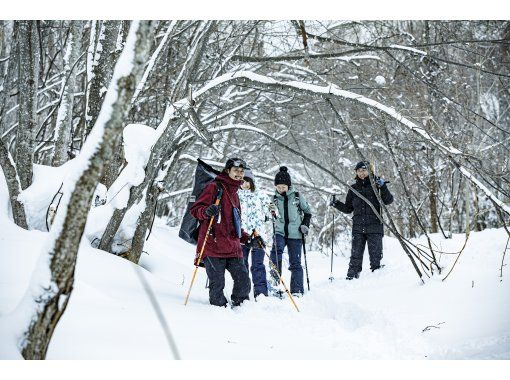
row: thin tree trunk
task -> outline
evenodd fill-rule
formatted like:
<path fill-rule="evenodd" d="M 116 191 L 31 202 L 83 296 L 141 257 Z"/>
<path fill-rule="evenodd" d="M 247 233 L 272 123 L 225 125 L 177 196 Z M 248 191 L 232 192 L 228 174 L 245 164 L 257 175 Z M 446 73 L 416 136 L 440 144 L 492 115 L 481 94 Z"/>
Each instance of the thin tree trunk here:
<path fill-rule="evenodd" d="M 83 27 L 83 21 L 71 21 L 70 30 L 67 43 L 67 47 L 64 59 L 64 66 L 63 91 L 60 105 L 57 114 L 57 118 L 54 137 L 55 143 L 54 154 L 52 162 L 52 166 L 59 166 L 68 161 L 71 144 L 71 133 L 72 129 L 74 96 L 76 80 L 77 64 L 81 51 L 81 42 Z"/>
<path fill-rule="evenodd" d="M 15 165 L 11 156 L 2 140 L 0 138 L 0 166 L 2 169 L 6 180 L 14 221 L 17 225 L 25 229 L 28 229 L 24 205 L 17 200 L 18 196 L 21 192 L 21 188 Z"/>
<path fill-rule="evenodd" d="M 144 189 L 146 189 L 156 176 L 163 159 L 163 155 L 166 147 L 171 143 L 174 130 L 173 126 L 166 126 L 164 131 L 152 149 L 152 151 L 145 169 L 145 177 L 143 182 L 136 186 L 131 187 L 128 202 L 125 208 L 115 210 L 101 238 L 98 248 L 109 252 L 113 252 L 112 247 L 115 236 L 119 228 L 126 213 L 134 204 L 139 202 L 142 198 Z M 165 124 L 164 120 L 161 124 Z"/>
<path fill-rule="evenodd" d="M 434 168 L 432 168 L 432 172 L 430 176 L 428 185 L 429 189 L 429 194 L 430 215 L 431 229 L 431 233 L 438 233 L 438 220 L 437 197 L 437 183 L 436 172 Z"/>
<path fill-rule="evenodd" d="M 103 103 L 106 94 L 105 90 L 108 86 L 113 73 L 115 53 L 117 43 L 117 39 L 121 25 L 120 21 L 107 20 L 103 21 L 99 34 L 98 41 L 94 50 L 93 66 L 88 91 L 86 125 L 86 137 L 88 135 L 95 124 Z"/>
<path fill-rule="evenodd" d="M 19 107 L 18 109 L 19 121 L 16 138 L 16 149 L 15 160 L 21 186 L 23 190 L 30 186 L 32 182 L 33 170 L 33 158 L 35 146 L 35 136 L 37 124 L 36 119 L 37 98 L 39 59 L 39 47 L 38 40 L 37 21 L 19 21 L 18 50 L 18 91 Z"/>
<path fill-rule="evenodd" d="M 137 220 L 137 226 L 131 243 L 131 247 L 127 255 L 127 259 L 135 263 L 139 262 L 142 253 L 146 238 L 147 231 L 153 219 L 153 215 L 156 213 L 157 199 L 169 179 L 168 176 L 172 171 L 178 161 L 178 157 L 183 150 L 189 145 L 189 143 L 176 148 L 173 143 L 172 147 L 166 155 L 171 155 L 169 162 L 167 163 L 166 174 L 164 178 L 159 182 L 156 178 L 146 190 L 145 203 L 145 208 Z"/>

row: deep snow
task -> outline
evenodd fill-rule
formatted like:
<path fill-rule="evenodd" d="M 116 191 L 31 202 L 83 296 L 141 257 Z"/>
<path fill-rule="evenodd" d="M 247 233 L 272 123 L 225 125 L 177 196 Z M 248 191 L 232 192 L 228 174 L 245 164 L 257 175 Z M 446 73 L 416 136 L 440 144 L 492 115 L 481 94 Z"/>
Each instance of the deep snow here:
<path fill-rule="evenodd" d="M 344 279 L 348 262 L 347 247 L 338 247 L 334 265 L 335 281 L 329 282 L 330 258 L 317 252 L 307 253 L 312 290 L 297 300 L 301 313 L 296 313 L 288 299 L 270 298 L 247 302 L 240 308 L 233 310 L 213 307 L 208 304 L 204 270 L 200 270 L 187 307 L 183 303 L 193 269 L 194 247 L 178 239 L 176 229 L 167 227 L 162 220 L 157 220 L 141 261 L 143 274 L 154 292 L 166 318 L 182 359 L 311 359 L 510 359 L 510 318 L 508 269 L 504 267 L 502 281 L 498 274 L 506 241 L 505 230 L 489 230 L 472 234 L 455 270 L 445 282 L 441 281 L 442 276 L 426 280 L 423 286 L 395 239 L 385 237 L 384 270 L 374 273 L 364 270 L 359 280 L 349 282 Z M 173 358 L 159 322 L 132 263 L 108 253 L 92 248 L 84 240 L 78 258 L 75 287 L 67 309 L 56 330 L 48 352 L 49 359 L 92 359 Z M 24 293 L 47 233 L 20 230 L 2 214 L 0 221 L 0 358 L 20 358 L 15 346 L 17 337 L 23 329 L 16 317 L 16 305 Z M 454 252 L 462 246 L 464 235 L 456 235 L 449 242 L 434 234 L 433 239 L 444 251 Z M 454 261 L 455 255 L 442 255 L 441 263 L 447 267 Z M 5 188 L 3 184 L 0 211 L 5 211 Z M 232 282 L 227 275 L 227 296 Z M 289 279 L 289 273 L 285 270 L 283 278 Z"/>
<path fill-rule="evenodd" d="M 99 236 L 115 207 L 124 207 L 129 187 L 141 182 L 140 175 L 155 137 L 155 131 L 133 124 L 125 129 L 127 166 L 124 171 L 130 176 L 120 178 L 107 193 L 107 204 L 92 208 L 78 256 L 74 290 L 67 308 L 54 334 L 47 357 L 51 359 L 168 359 L 174 356 L 139 274 L 147 281 L 165 317 L 181 357 L 187 359 L 486 359 L 510 359 L 510 274 L 505 264 L 500 278 L 501 261 L 508 237 L 503 229 L 472 233 L 455 269 L 446 281 L 442 280 L 458 255 L 445 253 L 440 255 L 440 264 L 444 266 L 444 273 L 422 283 L 395 238 L 384 238 L 384 270 L 373 273 L 365 268 L 359 280 L 345 281 L 349 252 L 348 235 L 339 241 L 334 259 L 334 281 L 330 283 L 330 256 L 308 249 L 308 262 L 311 291 L 296 300 L 301 312 L 297 313 L 288 299 L 267 298 L 252 300 L 233 310 L 208 305 L 205 270 L 200 269 L 187 306 L 183 302 L 192 275 L 195 248 L 177 237 L 177 229 L 166 226 L 163 220 L 156 220 L 141 260 L 141 267 L 109 253 L 93 248 L 89 242 Z M 48 275 L 47 271 L 33 271 L 41 266 L 51 233 L 46 232 L 46 210 L 56 192 L 78 163 L 73 160 L 58 168 L 34 165 L 34 184 L 20 195 L 29 216 L 30 232 L 19 228 L 11 221 L 7 190 L 3 174 L 0 169 L 0 358 L 21 358 L 17 345 L 32 313 L 21 300 L 26 297 L 30 282 Z M 448 241 L 437 235 L 431 235 L 437 247 L 442 252 L 457 252 L 463 246 L 465 235 L 456 235 Z M 136 219 L 127 215 L 120 239 L 128 237 Z M 233 284 L 227 273 L 227 298 Z M 290 284 L 290 273 L 284 268 L 284 279 Z"/>

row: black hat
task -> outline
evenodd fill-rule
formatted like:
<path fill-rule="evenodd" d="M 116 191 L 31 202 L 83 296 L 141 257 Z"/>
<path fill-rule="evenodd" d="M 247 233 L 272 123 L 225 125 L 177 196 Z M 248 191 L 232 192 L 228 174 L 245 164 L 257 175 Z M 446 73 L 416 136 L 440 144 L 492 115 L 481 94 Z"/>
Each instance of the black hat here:
<path fill-rule="evenodd" d="M 370 163 L 367 161 L 361 161 L 357 163 L 354 170 L 356 171 L 361 168 L 363 168 L 369 170 L 370 166 Z"/>
<path fill-rule="evenodd" d="M 291 187 L 291 178 L 289 173 L 287 167 L 283 166 L 281 168 L 280 166 L 280 171 L 276 174 L 274 183 L 275 185 L 284 184 L 288 186 L 289 187 Z"/>
<path fill-rule="evenodd" d="M 226 163 L 225 165 L 225 169 L 230 169 L 233 167 L 241 167 L 245 169 L 249 168 L 248 167 L 246 163 L 243 159 L 237 158 L 229 158 Z"/>

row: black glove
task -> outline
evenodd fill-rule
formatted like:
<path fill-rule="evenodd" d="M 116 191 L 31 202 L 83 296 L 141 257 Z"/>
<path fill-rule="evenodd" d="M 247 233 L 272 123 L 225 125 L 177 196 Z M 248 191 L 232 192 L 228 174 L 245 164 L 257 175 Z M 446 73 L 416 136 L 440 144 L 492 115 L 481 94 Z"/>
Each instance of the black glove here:
<path fill-rule="evenodd" d="M 250 248 L 265 248 L 266 246 L 266 245 L 263 239 L 259 236 L 254 236 L 256 237 L 251 237 L 246 244 L 247 247 Z"/>
<path fill-rule="evenodd" d="M 331 200 L 329 205 L 332 207 L 338 208 L 339 206 L 340 201 L 338 200 Z"/>
<path fill-rule="evenodd" d="M 205 210 L 205 214 L 209 217 L 212 217 L 218 215 L 219 211 L 220 211 L 220 207 L 218 205 L 214 204 L 212 204 Z"/>

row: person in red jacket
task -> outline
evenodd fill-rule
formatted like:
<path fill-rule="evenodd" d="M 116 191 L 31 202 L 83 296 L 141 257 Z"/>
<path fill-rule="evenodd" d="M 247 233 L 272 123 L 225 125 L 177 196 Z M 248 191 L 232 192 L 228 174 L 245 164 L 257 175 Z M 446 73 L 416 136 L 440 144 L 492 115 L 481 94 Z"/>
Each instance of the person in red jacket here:
<path fill-rule="evenodd" d="M 250 239 L 250 235 L 241 228 L 240 209 L 240 202 L 237 192 L 243 182 L 244 171 L 247 167 L 244 160 L 230 157 L 227 161 L 223 172 L 217 176 L 214 181 L 207 185 L 202 193 L 191 208 L 190 213 L 200 221 L 197 249 L 197 255 L 202 247 L 211 217 L 215 218 L 202 255 L 202 260 L 205 266 L 207 275 L 209 279 L 209 298 L 210 304 L 218 306 L 227 306 L 228 302 L 223 292 L 225 284 L 225 270 L 230 271 L 234 284 L 231 298 L 232 306 L 238 306 L 245 300 L 249 299 L 251 284 L 248 271 L 244 263 L 243 253 L 241 243 L 251 245 L 257 243 L 257 239 Z M 219 187 L 223 188 L 223 192 L 219 206 L 214 205 Z"/>

